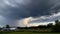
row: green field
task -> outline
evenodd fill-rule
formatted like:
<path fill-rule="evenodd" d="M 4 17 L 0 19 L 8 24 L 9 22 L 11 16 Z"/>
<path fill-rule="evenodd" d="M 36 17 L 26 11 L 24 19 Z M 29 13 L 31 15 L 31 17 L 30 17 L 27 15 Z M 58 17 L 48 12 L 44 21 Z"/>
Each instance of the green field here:
<path fill-rule="evenodd" d="M 43 33 L 31 32 L 0 32 L 0 34 L 60 34 L 60 33 Z"/>

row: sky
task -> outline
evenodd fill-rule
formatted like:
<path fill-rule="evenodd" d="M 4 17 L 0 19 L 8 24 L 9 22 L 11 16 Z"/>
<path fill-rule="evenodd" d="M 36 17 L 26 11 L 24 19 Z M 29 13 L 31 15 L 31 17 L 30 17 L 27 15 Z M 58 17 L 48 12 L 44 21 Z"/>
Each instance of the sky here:
<path fill-rule="evenodd" d="M 47 22 L 46 23 L 46 24 L 52 22 L 56 20 L 60 20 L 60 0 L 0 0 L 0 26 L 4 26 L 8 24 L 12 26 L 17 26 L 24 27 L 28 25 L 29 27 L 30 24 L 35 26 L 41 23 Z"/>

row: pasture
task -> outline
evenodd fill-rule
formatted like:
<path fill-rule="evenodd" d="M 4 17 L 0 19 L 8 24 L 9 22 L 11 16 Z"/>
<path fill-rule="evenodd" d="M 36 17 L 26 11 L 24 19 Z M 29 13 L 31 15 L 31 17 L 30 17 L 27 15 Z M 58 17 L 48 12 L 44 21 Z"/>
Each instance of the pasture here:
<path fill-rule="evenodd" d="M 49 33 L 45 32 L 47 33 L 35 32 L 0 32 L 0 34 L 60 34 L 60 33 L 50 33 L 52 32 Z"/>

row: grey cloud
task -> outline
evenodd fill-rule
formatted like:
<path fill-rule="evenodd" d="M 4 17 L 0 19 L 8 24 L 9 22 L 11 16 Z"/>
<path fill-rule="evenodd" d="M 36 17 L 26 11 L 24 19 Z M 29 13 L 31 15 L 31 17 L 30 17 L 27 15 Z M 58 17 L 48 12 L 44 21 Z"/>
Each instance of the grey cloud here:
<path fill-rule="evenodd" d="M 22 18 L 31 16 L 34 17 L 40 16 L 51 15 L 51 13 L 55 13 L 59 12 L 55 10 L 59 8 L 58 6 L 56 9 L 50 9 L 52 6 L 53 5 L 56 3 L 59 3 L 57 2 L 56 1 L 56 0 L 53 0 L 53 1 L 51 4 L 51 1 L 47 0 L 30 0 L 30 2 L 29 2 L 26 0 L 26 2 L 24 2 L 25 1 L 23 0 L 20 1 L 23 1 L 23 2 L 21 2 L 24 4 L 19 4 L 21 3 L 19 2 L 20 0 L 15 0 L 16 1 L 12 0 L 8 0 L 11 4 L 19 6 L 17 7 L 13 7 L 9 5 L 6 5 L 5 8 L 2 9 L 4 13 L 2 13 L 3 15 L 9 18 L 20 18 L 21 17 Z M 24 3 L 26 3 L 27 2 L 30 3 L 25 5 Z M 55 12 L 50 11 L 53 10 Z M 54 1 L 55 1 L 55 3 L 53 3 Z M 59 1 L 60 0 L 58 0 L 58 1 Z"/>
<path fill-rule="evenodd" d="M 60 12 L 60 0 L 0 0 L 0 15 L 1 15 L 5 18 L 6 18 L 7 23 L 9 22 L 7 21 L 15 23 L 14 22 L 18 19 L 29 17 L 31 16 L 32 17 L 37 17 L 46 16 L 50 16 L 54 14 L 55 13 L 56 13 Z M 42 22 L 44 20 L 44 21 L 48 20 L 50 20 L 50 19 L 45 19 L 45 20 L 43 18 Z M 51 19 L 51 21 L 52 20 L 54 19 Z M 39 21 L 38 19 L 37 21 Z M 53 18 L 54 18 L 54 17 L 53 16 Z M 56 18 L 57 18 L 57 17 L 56 16 Z M 11 23 L 10 22 L 10 24 L 11 24 Z"/>
<path fill-rule="evenodd" d="M 40 17 L 33 19 L 35 20 L 30 21 L 30 23 L 35 23 L 33 22 L 38 23 L 50 22 L 54 22 L 56 20 L 60 20 L 60 11 L 59 13 L 48 16 L 49 17 L 45 16 Z"/>

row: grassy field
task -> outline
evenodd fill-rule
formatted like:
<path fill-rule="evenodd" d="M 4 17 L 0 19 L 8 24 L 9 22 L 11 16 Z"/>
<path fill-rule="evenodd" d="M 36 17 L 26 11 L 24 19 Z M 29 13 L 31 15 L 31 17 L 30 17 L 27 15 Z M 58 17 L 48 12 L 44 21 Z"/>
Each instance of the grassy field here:
<path fill-rule="evenodd" d="M 0 32 L 0 34 L 60 34 L 60 33 L 44 33 L 32 32 Z"/>

